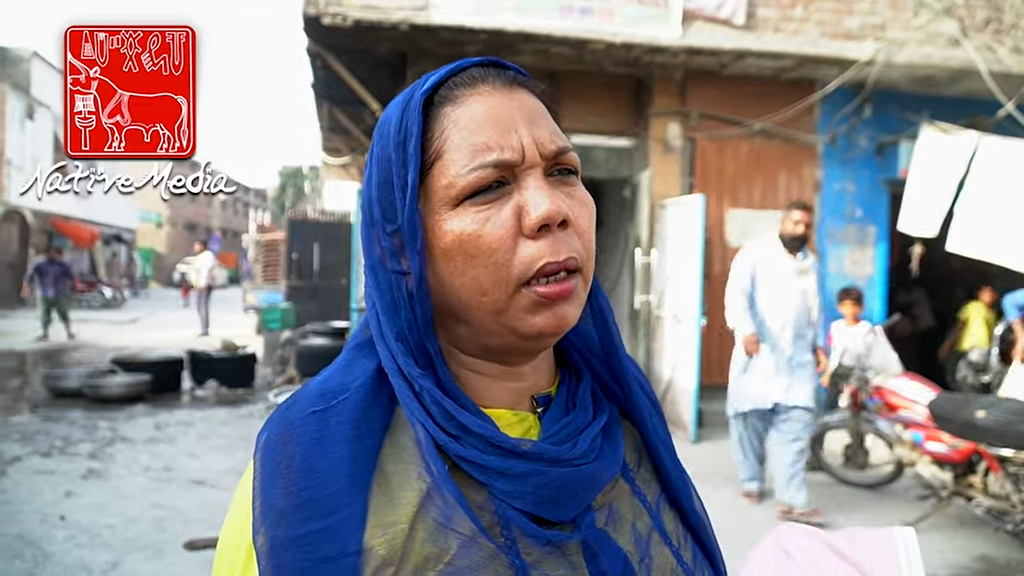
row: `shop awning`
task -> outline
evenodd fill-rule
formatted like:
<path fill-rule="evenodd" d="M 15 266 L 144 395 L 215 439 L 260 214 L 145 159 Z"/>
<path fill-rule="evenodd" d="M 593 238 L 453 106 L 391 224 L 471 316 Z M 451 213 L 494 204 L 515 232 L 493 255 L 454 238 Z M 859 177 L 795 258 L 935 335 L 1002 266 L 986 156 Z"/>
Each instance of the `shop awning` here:
<path fill-rule="evenodd" d="M 101 231 L 97 227 L 67 219 L 55 217 L 51 217 L 49 222 L 54 231 L 68 238 L 78 249 L 87 249 L 95 245 L 101 235 Z"/>

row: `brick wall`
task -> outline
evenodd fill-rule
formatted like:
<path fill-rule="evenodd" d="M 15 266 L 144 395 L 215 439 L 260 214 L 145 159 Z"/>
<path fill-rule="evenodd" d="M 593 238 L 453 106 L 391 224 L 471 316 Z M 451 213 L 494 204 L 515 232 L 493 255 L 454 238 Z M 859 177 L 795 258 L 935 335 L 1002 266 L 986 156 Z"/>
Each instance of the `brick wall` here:
<path fill-rule="evenodd" d="M 885 40 L 887 44 L 899 47 L 957 48 L 956 27 L 961 22 L 967 34 L 983 50 L 990 47 L 995 52 L 1024 53 L 1024 28 L 1018 24 L 1024 19 L 1024 0 L 972 0 L 966 8 L 958 0 L 751 0 L 751 18 L 748 27 L 751 31 L 783 36 L 837 40 Z"/>

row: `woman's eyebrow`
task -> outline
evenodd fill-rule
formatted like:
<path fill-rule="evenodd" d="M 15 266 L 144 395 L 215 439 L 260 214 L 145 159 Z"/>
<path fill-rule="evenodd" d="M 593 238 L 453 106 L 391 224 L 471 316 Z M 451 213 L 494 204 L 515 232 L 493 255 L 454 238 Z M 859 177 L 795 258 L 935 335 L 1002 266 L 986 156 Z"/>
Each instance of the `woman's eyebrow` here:
<path fill-rule="evenodd" d="M 504 155 L 497 153 L 482 161 L 472 165 L 461 172 L 460 176 L 467 176 L 477 172 L 495 169 L 506 169 L 513 168 L 522 164 L 523 160 L 523 154 L 511 155 Z M 551 161 L 575 153 L 574 147 L 570 144 L 564 144 L 548 151 L 543 151 L 542 156 L 545 161 Z"/>
<path fill-rule="evenodd" d="M 465 176 L 482 171 L 496 169 L 505 169 L 514 167 L 522 164 L 523 159 L 522 155 L 502 155 L 498 153 L 480 162 L 476 163 L 461 171 L 461 175 Z"/>
<path fill-rule="evenodd" d="M 546 160 L 552 160 L 564 157 L 565 156 L 576 153 L 575 148 L 570 144 L 565 144 L 556 148 L 551 152 L 547 154 L 544 154 Z"/>

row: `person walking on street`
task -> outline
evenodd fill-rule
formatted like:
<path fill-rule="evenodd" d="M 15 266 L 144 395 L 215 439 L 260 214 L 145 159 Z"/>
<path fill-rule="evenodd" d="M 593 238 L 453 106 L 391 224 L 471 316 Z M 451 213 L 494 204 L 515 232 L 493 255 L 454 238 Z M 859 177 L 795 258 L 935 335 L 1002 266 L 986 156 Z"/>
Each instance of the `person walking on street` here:
<path fill-rule="evenodd" d="M 765 494 L 764 470 L 767 442 L 775 486 L 778 519 L 821 526 L 822 513 L 811 507 L 805 468 L 809 453 L 808 444 L 815 423 L 818 375 L 829 364 L 825 352 L 818 286 L 818 261 L 806 246 L 812 227 L 813 210 L 807 203 L 797 201 L 785 208 L 779 235 L 756 240 L 741 249 L 733 260 L 725 292 L 725 316 L 736 340 L 730 367 L 727 406 L 733 452 L 739 471 L 743 498 L 758 504 Z"/>
<path fill-rule="evenodd" d="M 176 264 L 175 268 L 172 274 L 172 284 L 179 287 L 182 300 L 182 305 L 185 309 L 189 307 L 189 300 L 191 289 L 191 284 L 188 276 L 190 272 L 192 264 L 193 256 L 189 256 L 184 258 Z"/>
<path fill-rule="evenodd" d="M 50 247 L 47 252 L 46 258 L 33 266 L 26 275 L 23 282 L 23 297 L 27 298 L 30 294 L 32 285 L 36 283 L 40 302 L 42 333 L 38 338 L 39 342 L 49 340 L 49 329 L 54 311 L 65 327 L 66 336 L 69 341 L 74 339 L 68 312 L 68 301 L 73 287 L 74 275 L 71 268 L 62 258 L 63 253 L 60 247 Z"/>
<path fill-rule="evenodd" d="M 209 301 L 213 286 L 212 276 L 217 263 L 216 257 L 208 248 L 207 242 L 203 240 L 197 240 L 194 245 L 195 255 L 192 260 L 188 277 L 192 287 L 196 293 L 196 305 L 199 316 L 201 329 L 200 336 L 209 336 Z"/>

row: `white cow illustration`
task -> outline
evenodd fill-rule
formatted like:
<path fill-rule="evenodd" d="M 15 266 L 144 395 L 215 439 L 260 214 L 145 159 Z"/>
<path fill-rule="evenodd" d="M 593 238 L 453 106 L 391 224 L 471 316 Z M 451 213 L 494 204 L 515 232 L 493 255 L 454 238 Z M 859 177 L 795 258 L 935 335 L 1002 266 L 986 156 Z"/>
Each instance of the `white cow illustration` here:
<path fill-rule="evenodd" d="M 143 130 L 146 142 L 150 141 L 154 131 L 160 135 L 160 143 L 156 151 L 161 153 L 187 150 L 189 146 L 188 103 L 184 97 L 169 93 L 141 94 L 123 91 L 101 74 L 98 67 L 89 68 L 69 55 L 68 60 L 81 71 L 81 75 L 68 77 L 69 86 L 72 90 L 93 94 L 97 100 L 100 120 L 109 137 L 104 152 L 124 152 L 125 132 L 131 129 Z"/>

